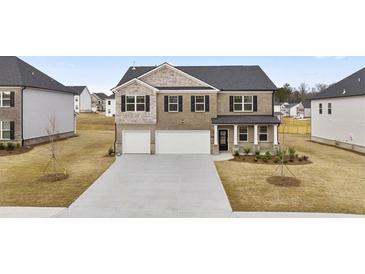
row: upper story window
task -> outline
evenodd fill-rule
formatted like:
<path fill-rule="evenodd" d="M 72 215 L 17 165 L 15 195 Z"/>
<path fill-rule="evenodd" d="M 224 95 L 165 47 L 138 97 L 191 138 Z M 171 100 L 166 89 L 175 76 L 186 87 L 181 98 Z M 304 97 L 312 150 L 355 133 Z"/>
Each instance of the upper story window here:
<path fill-rule="evenodd" d="M 168 111 L 171 112 L 178 112 L 178 106 L 179 100 L 178 96 L 168 96 Z"/>
<path fill-rule="evenodd" d="M 259 141 L 264 142 L 268 141 L 268 127 L 266 126 L 260 126 L 259 129 Z"/>
<path fill-rule="evenodd" d="M 322 112 L 323 109 L 322 108 L 322 103 L 319 103 L 319 114 L 322 114 L 323 110 Z"/>
<path fill-rule="evenodd" d="M 12 98 L 11 93 L 13 92 L 0 92 L 0 107 L 10 107 L 12 105 L 11 102 L 12 101 L 11 96 Z"/>
<path fill-rule="evenodd" d="M 253 96 L 235 96 L 233 97 L 233 101 L 234 109 L 233 107 L 234 112 L 249 112 L 253 111 Z"/>
<path fill-rule="evenodd" d="M 205 96 L 195 96 L 195 112 L 205 112 Z"/>
<path fill-rule="evenodd" d="M 328 103 L 328 114 L 332 114 L 332 104 L 330 103 Z"/>
<path fill-rule="evenodd" d="M 108 105 L 111 105 L 111 101 L 109 99 L 108 101 Z"/>
<path fill-rule="evenodd" d="M 0 139 L 3 140 L 10 140 L 11 138 L 11 122 L 9 121 L 0 121 Z"/>
<path fill-rule="evenodd" d="M 126 96 L 126 111 L 145 111 L 145 96 Z"/>
<path fill-rule="evenodd" d="M 247 142 L 248 140 L 248 127 L 246 126 L 243 126 L 239 127 L 239 141 L 242 142 Z"/>

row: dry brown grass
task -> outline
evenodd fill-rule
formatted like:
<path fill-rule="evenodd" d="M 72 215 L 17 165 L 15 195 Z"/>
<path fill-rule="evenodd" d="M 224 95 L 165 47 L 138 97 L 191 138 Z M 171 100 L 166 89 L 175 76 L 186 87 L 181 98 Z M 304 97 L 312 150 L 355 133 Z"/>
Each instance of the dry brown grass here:
<path fill-rule="evenodd" d="M 332 147 L 319 144 L 308 141 L 309 136 L 297 135 L 285 135 L 287 145 L 294 146 L 299 154 L 306 154 L 313 163 L 309 165 L 289 166 L 290 170 L 302 181 L 298 187 L 286 187 L 271 185 L 265 179 L 273 174 L 275 166 L 263 165 L 232 161 L 217 161 L 216 166 L 231 204 L 234 211 L 264 211 L 295 212 L 313 212 L 342 213 L 365 214 L 365 156 Z"/>
<path fill-rule="evenodd" d="M 103 130 L 99 123 L 98 130 L 95 130 L 94 123 L 90 116 L 98 114 L 81 114 L 79 119 L 84 120 L 82 124 L 84 128 L 90 130 L 78 130 L 78 137 L 66 139 L 58 142 L 60 150 L 58 160 L 61 165 L 66 169 L 69 176 L 67 179 L 56 182 L 42 182 L 38 179 L 43 175 L 43 171 L 49 158 L 49 144 L 39 145 L 27 153 L 19 155 L 5 156 L 0 158 L 0 206 L 44 206 L 67 207 L 87 189 L 113 162 L 115 158 L 107 156 L 107 149 L 113 145 L 114 135 L 114 131 L 111 131 L 109 126 L 110 120 L 114 123 L 112 118 L 102 117 L 96 116 L 98 121 L 104 120 L 106 126 Z M 89 121 L 89 127 L 86 121 Z"/>
<path fill-rule="evenodd" d="M 80 130 L 114 130 L 115 128 L 114 123 L 115 125 L 115 121 L 114 117 L 106 117 L 104 114 L 100 113 L 81 113 L 78 115 L 77 124 L 77 129 Z"/>

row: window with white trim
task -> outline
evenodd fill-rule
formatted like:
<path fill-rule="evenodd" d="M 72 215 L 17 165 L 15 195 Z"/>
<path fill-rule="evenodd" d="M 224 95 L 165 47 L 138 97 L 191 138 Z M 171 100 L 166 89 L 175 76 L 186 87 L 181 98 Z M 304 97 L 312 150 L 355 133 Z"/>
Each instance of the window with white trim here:
<path fill-rule="evenodd" d="M 195 112 L 205 112 L 205 96 L 195 96 Z"/>
<path fill-rule="evenodd" d="M 330 103 L 328 103 L 328 114 L 332 114 L 332 104 Z"/>
<path fill-rule="evenodd" d="M 10 121 L 0 121 L 0 140 L 10 140 L 11 134 L 11 132 Z"/>
<path fill-rule="evenodd" d="M 11 105 L 11 92 L 0 92 L 0 107 L 10 107 Z"/>
<path fill-rule="evenodd" d="M 268 140 L 268 126 L 260 126 L 259 129 L 259 141 L 263 142 L 267 142 Z"/>
<path fill-rule="evenodd" d="M 178 96 L 168 96 L 168 111 L 171 112 L 178 112 Z"/>
<path fill-rule="evenodd" d="M 234 112 L 252 112 L 253 110 L 253 96 L 234 96 L 233 99 L 234 108 Z"/>
<path fill-rule="evenodd" d="M 108 101 L 108 105 L 110 106 L 111 105 L 111 101 L 109 99 Z"/>
<path fill-rule="evenodd" d="M 322 103 L 319 103 L 319 114 L 322 114 Z"/>
<path fill-rule="evenodd" d="M 145 96 L 126 96 L 126 111 L 145 111 Z"/>
<path fill-rule="evenodd" d="M 247 142 L 248 140 L 248 127 L 246 126 L 240 126 L 239 129 L 239 133 L 238 131 L 239 136 L 237 137 L 239 137 L 239 141 L 242 142 Z"/>

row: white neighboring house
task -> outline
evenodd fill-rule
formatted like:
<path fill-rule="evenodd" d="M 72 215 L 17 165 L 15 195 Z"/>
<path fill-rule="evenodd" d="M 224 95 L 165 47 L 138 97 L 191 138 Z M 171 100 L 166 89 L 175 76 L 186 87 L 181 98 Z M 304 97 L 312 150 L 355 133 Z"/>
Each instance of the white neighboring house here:
<path fill-rule="evenodd" d="M 308 98 L 306 101 L 305 99 L 302 103 L 304 110 L 304 118 L 310 118 L 311 116 L 311 102 Z"/>
<path fill-rule="evenodd" d="M 365 153 L 365 68 L 362 69 L 334 84 L 325 90 L 315 95 L 311 99 L 311 108 L 312 112 L 311 123 L 311 139 L 318 142 L 329 144 Z"/>
<path fill-rule="evenodd" d="M 297 103 L 287 104 L 286 106 L 287 112 L 287 116 L 294 118 L 303 118 L 304 116 L 304 108 L 301 102 Z"/>
<path fill-rule="evenodd" d="M 113 94 L 107 97 L 106 100 L 106 110 L 105 115 L 109 117 L 111 117 L 115 116 L 116 110 L 115 98 L 115 94 L 113 92 Z"/>
<path fill-rule="evenodd" d="M 6 56 L 0 58 L 0 142 L 15 142 L 24 145 L 30 145 L 49 141 L 47 129 L 51 129 L 51 121 L 54 120 L 56 128 L 54 134 L 56 138 L 64 138 L 74 136 L 76 128 L 76 122 L 74 110 L 74 91 L 58 82 L 17 57 Z"/>
<path fill-rule="evenodd" d="M 281 112 L 282 115 L 280 116 L 288 116 L 288 111 L 287 106 L 290 104 L 287 102 L 283 102 L 285 103 L 278 103 L 274 105 L 274 113 L 277 113 L 279 116 L 279 112 Z"/>
<path fill-rule="evenodd" d="M 91 94 L 88 89 L 87 86 L 69 86 L 69 88 L 70 88 L 76 93 L 74 97 L 74 108 L 75 112 L 79 113 L 80 112 L 91 112 L 92 110 L 91 103 L 92 105 Z"/>

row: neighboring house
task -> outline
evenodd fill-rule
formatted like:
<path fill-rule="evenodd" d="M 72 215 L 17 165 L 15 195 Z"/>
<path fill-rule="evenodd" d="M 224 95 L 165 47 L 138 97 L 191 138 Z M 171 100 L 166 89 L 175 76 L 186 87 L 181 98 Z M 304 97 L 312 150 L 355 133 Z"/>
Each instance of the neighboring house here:
<path fill-rule="evenodd" d="M 92 98 L 92 108 L 95 113 L 97 111 L 104 112 L 106 108 L 106 100 L 108 97 L 109 96 L 104 93 L 93 93 L 91 94 Z"/>
<path fill-rule="evenodd" d="M 278 126 L 280 122 L 274 115 L 274 92 L 278 89 L 259 66 L 175 66 L 165 63 L 159 66 L 130 67 L 116 87 L 111 90 L 115 93 L 116 107 L 116 151 L 120 153 L 192 154 L 204 154 L 224 152 L 233 152 L 248 147 L 257 151 L 266 151 L 276 149 L 278 142 Z"/>
<path fill-rule="evenodd" d="M 70 88 L 76 93 L 74 97 L 74 108 L 75 112 L 79 113 L 80 112 L 90 112 L 92 111 L 91 104 L 91 95 L 87 87 L 88 86 L 69 86 L 69 88 Z"/>
<path fill-rule="evenodd" d="M 292 118 L 303 118 L 304 116 L 304 108 L 301 102 L 297 103 L 294 103 L 288 104 L 284 107 L 286 107 L 286 111 L 287 115 L 285 116 L 288 116 Z"/>
<path fill-rule="evenodd" d="M 115 94 L 113 94 L 109 96 L 106 100 L 106 116 L 111 117 L 115 116 L 116 111 L 115 110 Z"/>
<path fill-rule="evenodd" d="M 311 116 L 311 102 L 308 98 L 306 101 L 305 99 L 302 103 L 304 110 L 304 118 L 310 118 Z"/>
<path fill-rule="evenodd" d="M 51 120 L 55 120 L 56 132 L 56 137 L 59 138 L 74 136 L 76 123 L 74 112 L 74 91 L 53 79 L 20 59 L 16 57 L 0 57 L 0 142 L 12 141 L 27 145 L 45 142 L 49 139 L 47 131 L 51 126 Z"/>
<path fill-rule="evenodd" d="M 311 97 L 311 139 L 315 141 L 334 145 L 345 148 L 354 150 L 365 153 L 365 67 L 355 73 L 332 85 L 325 90 Z"/>

